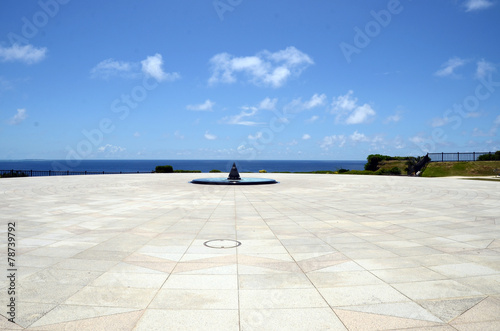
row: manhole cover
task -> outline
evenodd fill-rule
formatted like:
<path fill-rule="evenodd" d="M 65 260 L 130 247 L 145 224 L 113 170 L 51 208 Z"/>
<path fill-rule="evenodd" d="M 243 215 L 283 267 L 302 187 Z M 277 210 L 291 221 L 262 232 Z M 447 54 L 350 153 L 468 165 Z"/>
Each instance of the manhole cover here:
<path fill-rule="evenodd" d="M 233 248 L 237 247 L 241 245 L 241 242 L 235 240 L 227 239 L 217 239 L 215 240 L 211 240 L 204 242 L 204 245 L 211 248 L 222 249 L 229 248 Z"/>

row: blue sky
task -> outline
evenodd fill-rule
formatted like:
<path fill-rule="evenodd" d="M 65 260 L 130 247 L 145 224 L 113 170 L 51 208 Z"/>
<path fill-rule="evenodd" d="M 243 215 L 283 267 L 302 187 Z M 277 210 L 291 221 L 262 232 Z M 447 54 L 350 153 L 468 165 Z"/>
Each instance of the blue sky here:
<path fill-rule="evenodd" d="M 0 3 L 0 159 L 143 159 L 252 159 L 361 160 L 374 153 L 394 155 L 423 155 L 427 152 L 495 151 L 500 149 L 500 19 L 500 0 L 459 0 L 309 1 L 281 0 L 151 1 L 5 0 Z"/>

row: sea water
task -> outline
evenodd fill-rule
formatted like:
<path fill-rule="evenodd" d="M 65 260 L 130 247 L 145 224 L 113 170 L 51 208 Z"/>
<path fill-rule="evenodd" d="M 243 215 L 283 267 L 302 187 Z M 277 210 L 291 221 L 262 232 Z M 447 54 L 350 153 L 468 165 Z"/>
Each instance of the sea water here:
<path fill-rule="evenodd" d="M 150 172 L 154 171 L 155 167 L 161 165 L 170 165 L 176 170 L 199 170 L 202 172 L 208 172 L 212 170 L 219 170 L 223 172 L 229 172 L 234 161 L 240 172 L 259 172 L 259 170 L 265 170 L 268 172 L 306 172 L 326 170 L 335 171 L 342 168 L 352 170 L 363 170 L 366 161 L 356 160 L 347 160 L 343 161 L 335 160 L 72 160 L 68 162 L 64 160 L 2 160 L 0 163 L 0 170 L 50 170 L 102 172 Z"/>

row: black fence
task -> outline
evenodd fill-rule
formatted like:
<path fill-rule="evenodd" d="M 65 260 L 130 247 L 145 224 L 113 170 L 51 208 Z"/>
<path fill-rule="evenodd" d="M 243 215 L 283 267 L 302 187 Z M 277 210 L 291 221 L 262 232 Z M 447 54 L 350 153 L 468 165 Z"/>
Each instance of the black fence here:
<path fill-rule="evenodd" d="M 91 171 L 64 171 L 42 170 L 16 170 L 10 169 L 12 170 L 0 170 L 0 177 L 24 177 L 47 176 L 60 176 L 83 175 L 118 174 L 127 174 L 148 173 L 152 172 L 109 172 L 101 171 L 103 172 Z"/>
<path fill-rule="evenodd" d="M 468 152 L 462 153 L 456 152 L 458 153 L 428 153 L 428 155 L 431 160 L 430 162 L 447 162 L 470 161 L 477 161 L 479 156 L 487 154 L 495 154 L 491 152 Z"/>

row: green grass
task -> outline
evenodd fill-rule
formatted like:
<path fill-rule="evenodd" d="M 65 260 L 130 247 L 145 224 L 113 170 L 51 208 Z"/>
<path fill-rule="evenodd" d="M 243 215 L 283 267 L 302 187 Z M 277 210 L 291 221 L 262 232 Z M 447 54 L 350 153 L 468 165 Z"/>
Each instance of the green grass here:
<path fill-rule="evenodd" d="M 433 162 L 428 164 L 422 175 L 424 177 L 434 177 L 457 176 L 487 176 L 498 175 L 500 172 L 500 161 L 474 161 L 472 162 Z"/>

